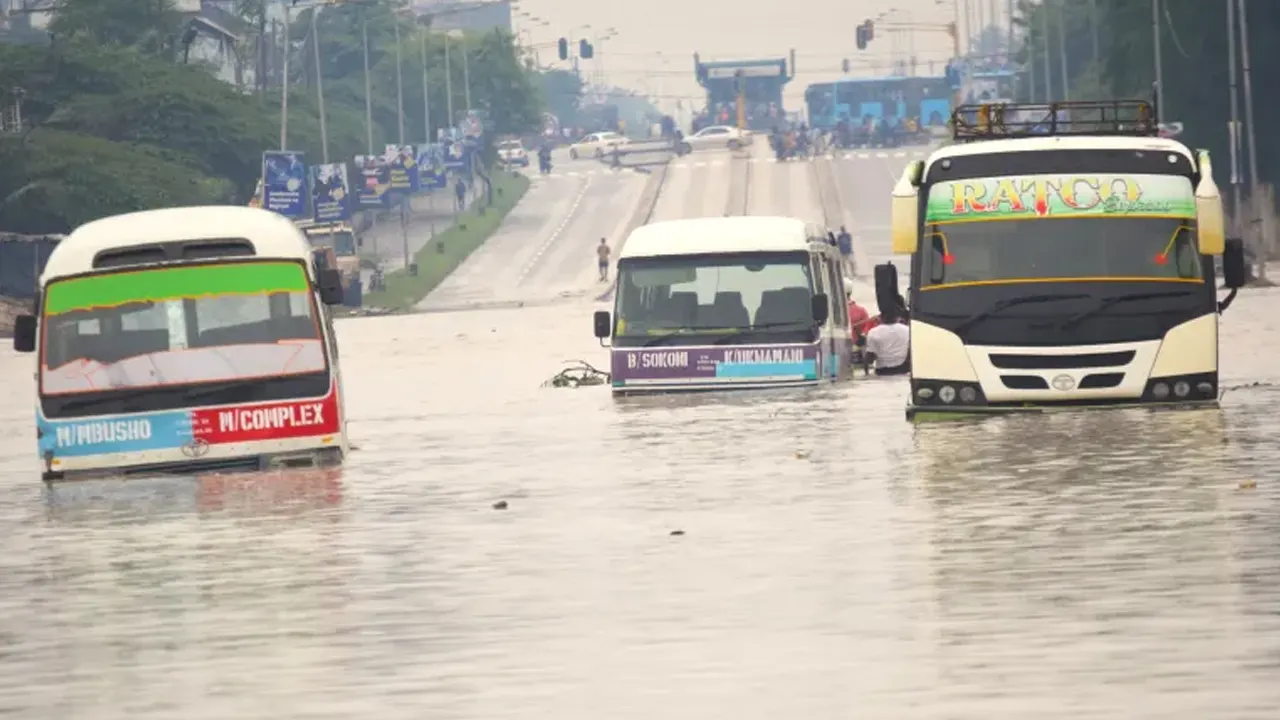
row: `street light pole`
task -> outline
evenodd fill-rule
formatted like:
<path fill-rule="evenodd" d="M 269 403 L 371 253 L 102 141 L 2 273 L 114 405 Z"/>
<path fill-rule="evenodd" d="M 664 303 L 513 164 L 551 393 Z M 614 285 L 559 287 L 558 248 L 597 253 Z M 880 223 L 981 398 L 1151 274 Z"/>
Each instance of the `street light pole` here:
<path fill-rule="evenodd" d="M 1225 4 L 1227 9 L 1227 23 L 1230 117 L 1228 128 L 1230 156 L 1230 183 L 1232 187 L 1233 219 L 1233 230 L 1238 236 L 1242 223 L 1242 203 L 1240 161 L 1239 155 L 1240 145 L 1240 131 L 1238 86 L 1237 81 L 1239 56 L 1236 47 L 1236 11 L 1233 0 L 1228 0 Z"/>
<path fill-rule="evenodd" d="M 400 147 L 405 144 L 404 114 L 403 101 L 403 88 L 401 38 L 400 22 L 398 16 L 394 23 L 396 50 L 397 103 L 398 129 L 398 139 Z"/>
<path fill-rule="evenodd" d="M 1152 0 L 1152 22 L 1155 74 L 1155 81 L 1157 92 L 1157 106 L 1156 110 L 1159 121 L 1166 121 L 1164 110 L 1164 102 L 1165 90 L 1163 86 L 1162 77 L 1161 31 L 1160 22 L 1160 0 Z"/>
<path fill-rule="evenodd" d="M 317 26 L 317 16 L 320 8 L 316 7 L 311 9 L 310 25 L 315 64 L 317 89 L 318 113 L 321 135 L 323 163 L 329 164 L 329 150 L 327 134 L 326 113 L 323 89 L 323 77 L 321 59 L 320 43 Z"/>
<path fill-rule="evenodd" d="M 283 54 L 280 110 L 281 114 L 280 139 L 280 150 L 285 151 L 287 147 L 288 113 L 289 74 L 290 46 L 290 25 L 289 21 L 290 11 L 289 7 L 285 5 L 283 26 L 284 32 L 284 50 Z"/>
<path fill-rule="evenodd" d="M 1071 100 L 1069 87 L 1070 83 L 1068 72 L 1068 63 L 1067 50 L 1065 42 L 1065 23 L 1064 8 L 1061 0 L 1059 0 L 1056 5 L 1058 13 L 1057 22 L 1062 79 L 1063 93 L 1063 100 L 1067 101 Z"/>
<path fill-rule="evenodd" d="M 369 62 L 369 46 L 367 28 L 367 19 L 362 11 L 361 23 L 363 52 L 366 116 L 367 152 L 370 157 L 374 155 L 372 115 L 371 84 Z"/>
<path fill-rule="evenodd" d="M 429 81 L 427 42 L 427 30 L 424 28 L 420 30 L 422 65 L 423 70 L 422 77 L 424 101 L 424 120 L 425 142 L 429 144 L 433 142 L 433 137 L 431 133 L 430 116 Z"/>
<path fill-rule="evenodd" d="M 1250 213 L 1253 221 L 1259 220 L 1257 210 L 1262 199 L 1259 195 L 1256 140 L 1253 97 L 1251 79 L 1251 66 L 1246 8 L 1247 4 L 1246 0 L 1236 0 L 1239 20 L 1245 107 L 1245 120 L 1247 127 L 1247 146 L 1249 157 L 1250 189 L 1250 201 L 1254 210 Z M 1266 248 L 1262 247 L 1264 240 L 1262 233 L 1257 231 L 1261 228 L 1254 227 L 1255 249 L 1259 278 L 1266 279 L 1265 267 L 1267 259 Z"/>
<path fill-rule="evenodd" d="M 1052 103 L 1054 101 L 1052 87 L 1052 67 L 1050 46 L 1049 23 L 1049 8 L 1047 3 L 1041 5 L 1040 10 L 1042 17 L 1041 28 L 1044 46 L 1043 50 L 1045 67 L 1044 72 L 1046 102 Z"/>
<path fill-rule="evenodd" d="M 469 62 L 468 58 L 469 54 L 465 34 L 461 38 L 461 45 L 464 75 L 464 95 L 466 110 L 469 114 L 472 109 L 471 90 L 469 78 Z"/>
<path fill-rule="evenodd" d="M 447 117 L 446 128 L 452 128 L 455 121 L 453 105 L 450 56 L 450 43 L 449 36 L 446 32 L 444 36 L 444 47 L 445 51 L 444 56 L 446 93 Z"/>

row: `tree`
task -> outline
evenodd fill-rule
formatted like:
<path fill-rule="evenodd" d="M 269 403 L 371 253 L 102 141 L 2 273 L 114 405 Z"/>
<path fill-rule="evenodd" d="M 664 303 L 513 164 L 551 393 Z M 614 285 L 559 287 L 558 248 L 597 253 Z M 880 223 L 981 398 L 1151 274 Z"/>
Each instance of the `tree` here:
<path fill-rule="evenodd" d="M 173 0 L 59 0 L 49 30 L 59 37 L 88 37 L 100 44 L 134 46 L 147 53 L 171 55 L 176 45 L 175 41 L 181 32 L 182 16 L 175 8 Z"/>
<path fill-rule="evenodd" d="M 562 126 L 576 126 L 584 87 L 584 83 L 579 75 L 570 71 L 558 69 L 551 69 L 542 72 L 540 76 L 542 97 L 548 111 L 557 117 Z"/>
<path fill-rule="evenodd" d="M 1065 23 L 1068 70 L 1072 98 L 1150 98 L 1154 78 L 1154 44 L 1150 3 L 1121 0 L 1098 0 L 1096 26 L 1099 44 L 1100 68 L 1092 62 L 1094 26 L 1089 20 L 1087 3 L 1055 1 L 1052 8 L 1022 0 L 1017 12 L 1019 24 L 1027 31 L 1019 58 L 1033 75 L 1041 100 L 1044 92 L 1044 48 L 1048 40 L 1050 71 L 1056 96 L 1061 97 L 1062 77 L 1056 26 L 1060 12 Z M 1162 73 L 1166 85 L 1162 90 L 1167 119 L 1185 122 L 1186 131 L 1183 140 L 1193 147 L 1208 147 L 1219 159 L 1215 165 L 1216 179 L 1224 188 L 1229 179 L 1227 124 L 1230 117 L 1225 2 L 1197 0 L 1162 0 L 1165 16 L 1161 25 Z M 1248 28 L 1254 74 L 1255 119 L 1257 128 L 1271 128 L 1280 118 L 1280 98 L 1273 95 L 1256 69 L 1276 67 L 1280 60 L 1280 44 L 1268 42 L 1270 33 L 1280 28 L 1280 3 L 1250 2 Z M 1261 182 L 1275 182 L 1280 174 L 1280 137 L 1270 132 L 1257 132 L 1259 174 Z M 1041 35 L 1044 12 L 1049 12 L 1050 38 Z M 1031 81 L 1021 83 L 1024 94 Z M 1240 113 L 1243 120 L 1243 95 Z"/>

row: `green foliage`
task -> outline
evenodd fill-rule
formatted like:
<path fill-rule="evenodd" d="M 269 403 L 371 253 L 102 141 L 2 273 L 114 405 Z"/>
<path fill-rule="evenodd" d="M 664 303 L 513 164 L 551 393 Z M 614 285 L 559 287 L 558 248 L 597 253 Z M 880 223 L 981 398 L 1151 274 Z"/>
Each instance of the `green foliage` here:
<path fill-rule="evenodd" d="M 558 118 L 562 126 L 573 126 L 578 124 L 578 115 L 584 87 L 584 83 L 578 74 L 566 70 L 552 69 L 541 73 L 541 91 L 547 110 Z"/>
<path fill-rule="evenodd" d="M 110 214 L 161 207 L 226 203 L 233 199 L 234 189 L 228 181 L 207 177 L 193 170 L 186 157 L 162 149 L 108 141 L 79 134 L 50 130 L 36 130 L 26 137 L 0 141 L 0 197 L 9 200 L 0 205 L 0 228 L 21 233 L 69 232 L 78 225 Z"/>
<path fill-rule="evenodd" d="M 222 82 L 202 67 L 173 62 L 184 25 L 171 0 L 60 0 L 52 25 L 57 41 L 41 46 L 0 45 L 0 88 L 22 87 L 24 120 L 39 129 L 20 143 L 5 143 L 5 167 L 0 168 L 0 199 L 22 196 L 0 207 L 0 228 L 36 232 L 60 231 L 102 215 L 191 202 L 247 202 L 260 174 L 262 152 L 280 148 L 280 89 L 254 94 Z M 323 73 L 329 161 L 339 163 L 367 150 L 363 29 L 368 31 L 374 151 L 399 140 L 400 113 L 397 107 L 396 24 L 400 23 L 405 141 L 418 143 L 429 137 L 423 118 L 423 68 L 426 64 L 433 129 L 446 126 L 445 37 L 397 17 L 390 6 L 330 5 L 317 17 Z M 456 121 L 466 108 L 465 78 L 469 78 L 472 107 L 485 113 L 494 133 L 519 132 L 538 125 L 542 104 L 535 77 L 520 65 L 512 36 L 503 32 L 449 39 L 451 97 Z M 298 48 L 291 57 L 287 147 L 305 153 L 310 163 L 323 161 L 310 13 L 295 13 L 291 33 Z M 240 0 L 233 9 L 253 28 L 260 24 L 266 0 Z"/>
<path fill-rule="evenodd" d="M 1044 13 L 1049 12 L 1048 60 L 1055 100 L 1062 96 L 1061 48 L 1055 23 L 1063 17 L 1072 99 L 1150 98 L 1154 74 L 1154 38 L 1150 3 L 1121 0 L 1098 0 L 1097 36 L 1099 43 L 1099 63 L 1093 63 L 1094 26 L 1089 22 L 1090 3 L 1077 2 L 1032 3 L 1022 0 L 1017 11 L 1019 23 L 1031 33 L 1018 59 L 1029 62 L 1035 79 L 1022 83 L 1024 100 L 1031 84 L 1036 85 L 1038 101 L 1044 99 L 1045 56 Z M 1181 139 L 1191 146 L 1208 148 L 1215 154 L 1217 181 L 1224 187 L 1230 176 L 1227 125 L 1230 118 L 1226 10 L 1227 2 L 1196 0 L 1162 0 L 1167 13 L 1161 24 L 1165 119 L 1184 122 L 1187 130 Z M 1252 1 L 1249 5 L 1249 37 L 1254 93 L 1260 182 L 1275 182 L 1280 172 L 1280 136 L 1265 130 L 1280 120 L 1280 96 L 1270 93 L 1269 74 L 1256 71 L 1280 64 L 1280 44 L 1269 42 L 1271 30 L 1280 26 L 1280 3 Z M 1243 95 L 1241 91 L 1240 118 L 1244 120 Z"/>
<path fill-rule="evenodd" d="M 529 188 L 531 182 L 521 174 L 496 172 L 492 175 L 494 203 L 483 215 L 477 214 L 474 209 L 462 214 L 457 225 L 439 234 L 415 254 L 414 261 L 418 266 L 418 274 L 413 277 L 402 269 L 385 275 L 386 288 L 384 292 L 366 294 L 363 301 L 364 307 L 378 307 L 401 311 L 411 310 L 493 234 Z"/>

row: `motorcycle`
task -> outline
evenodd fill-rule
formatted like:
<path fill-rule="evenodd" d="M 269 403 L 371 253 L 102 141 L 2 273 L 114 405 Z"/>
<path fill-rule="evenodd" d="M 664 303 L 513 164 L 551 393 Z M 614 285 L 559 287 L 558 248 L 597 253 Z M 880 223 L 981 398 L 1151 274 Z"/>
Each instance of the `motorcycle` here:
<path fill-rule="evenodd" d="M 539 165 L 540 173 L 544 175 L 549 174 L 552 170 L 552 165 L 550 155 L 541 155 L 539 158 Z"/>

